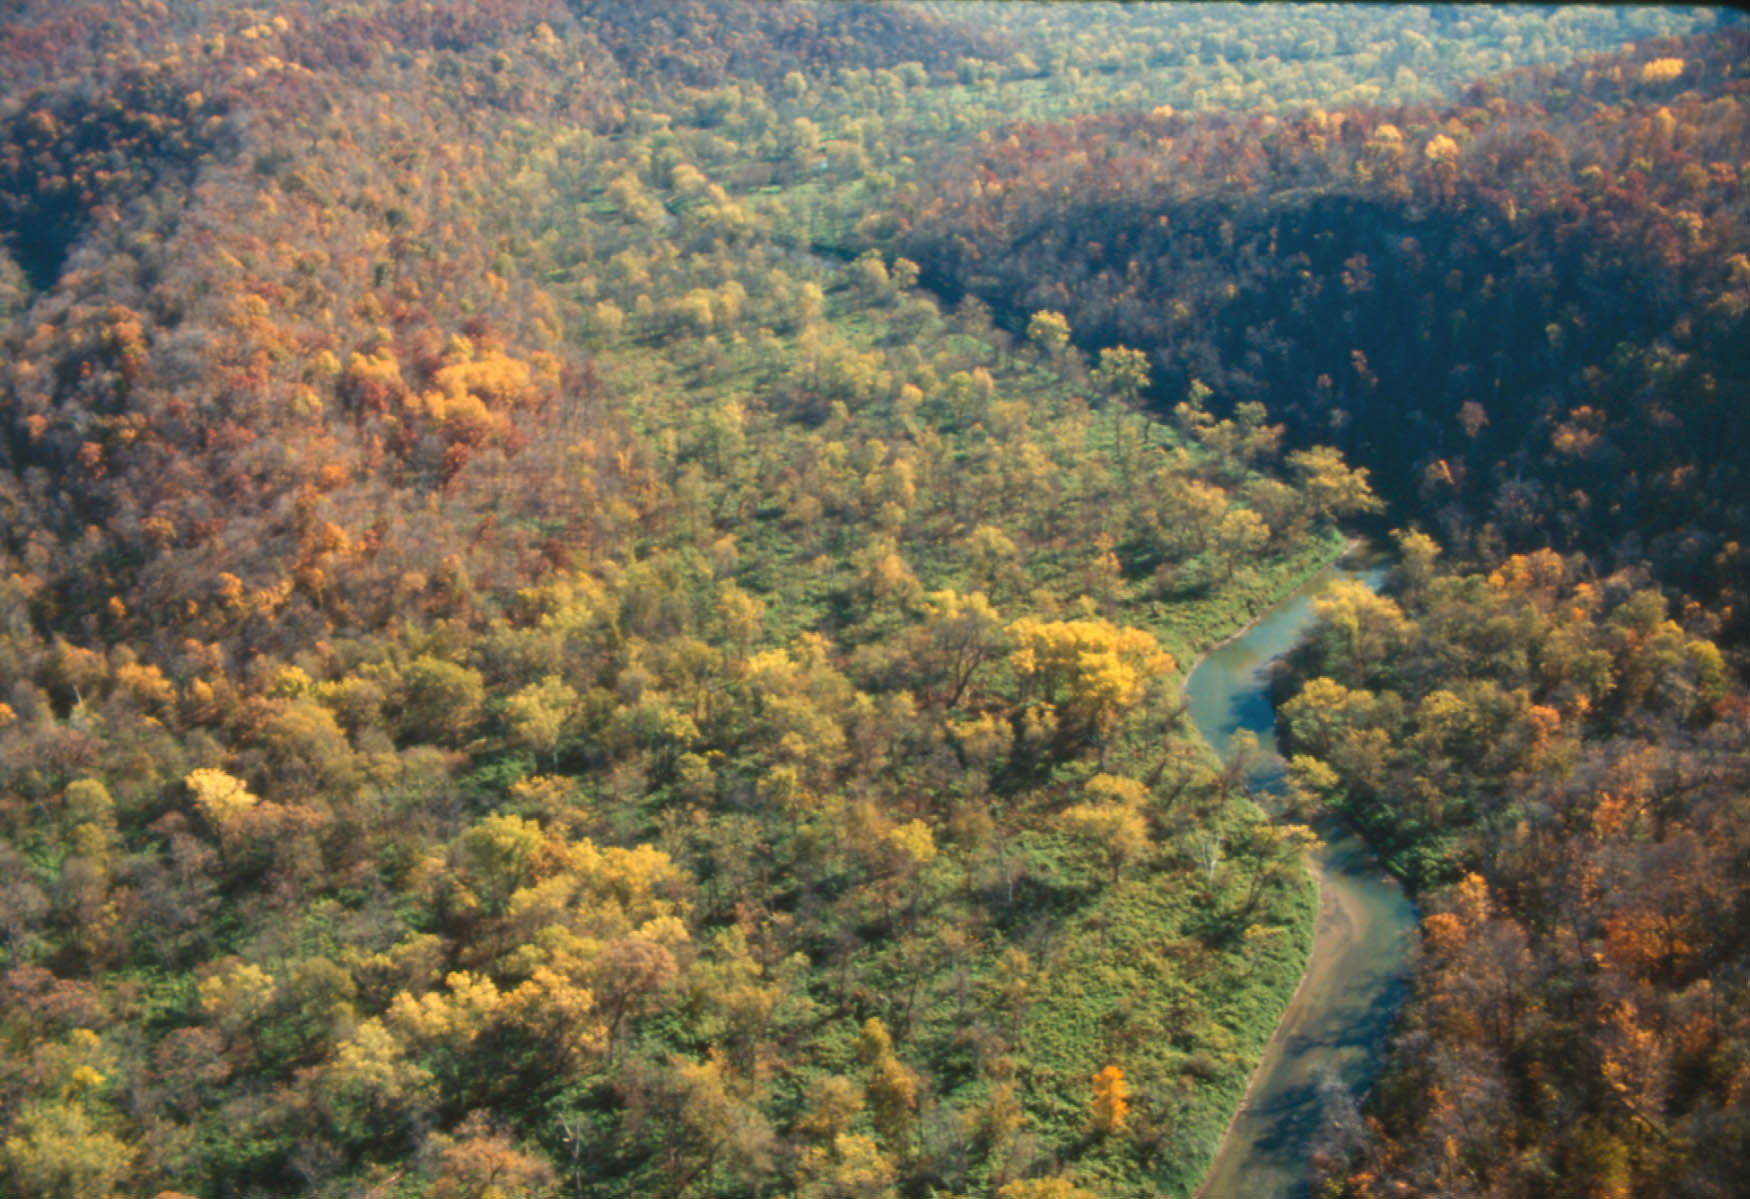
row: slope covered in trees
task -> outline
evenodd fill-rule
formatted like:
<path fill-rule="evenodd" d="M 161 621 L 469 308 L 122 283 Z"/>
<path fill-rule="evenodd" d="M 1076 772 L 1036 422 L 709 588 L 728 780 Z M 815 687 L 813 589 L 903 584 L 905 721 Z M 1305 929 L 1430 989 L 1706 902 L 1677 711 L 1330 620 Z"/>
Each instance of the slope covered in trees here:
<path fill-rule="evenodd" d="M 1415 352 L 1485 355 L 1483 327 L 1513 314 L 1544 340 L 1531 366 L 1511 340 L 1452 396 L 1467 440 L 1440 433 L 1450 554 L 1499 557 L 1559 527 L 1571 552 L 1633 524 L 1625 488 L 1662 489 L 1645 538 L 1675 614 L 1632 572 L 1583 594 L 1589 563 L 1564 557 L 1545 625 L 1514 625 L 1497 674 L 1461 683 L 1445 646 L 1508 638 L 1483 582 L 1417 576 L 1395 613 L 1356 601 L 1355 635 L 1419 653 L 1413 681 L 1329 634 L 1307 668 L 1383 698 L 1304 753 L 1303 783 L 1351 811 L 1427 887 L 1482 874 L 1496 918 L 1539 934 L 1533 865 L 1498 874 L 1496 796 L 1535 773 L 1552 796 L 1612 770 L 1609 739 L 1658 737 L 1697 772 L 1734 754 L 1730 619 L 1734 463 L 1701 430 L 1733 419 L 1738 230 L 1735 41 L 1662 42 L 1566 75 L 1572 110 L 1536 111 L 1511 77 L 1448 111 L 1432 105 L 1455 80 L 1699 22 L 1669 13 L 1577 15 L 1543 27 L 1479 9 L 1463 55 L 1434 44 L 1447 14 L 1024 6 L 373 0 L 352 4 L 8 5 L 0 116 L 0 1185 L 15 1195 L 1121 1195 L 1189 1192 L 1303 962 L 1312 908 L 1295 826 L 1272 825 L 1181 720 L 1178 669 L 1337 551 L 1338 522 L 1377 510 L 1363 457 L 1406 498 L 1394 461 L 1411 443 L 1363 377 L 1407 362 L 1324 334 L 1407 318 L 1400 281 L 1459 274 Z M 1563 1017 L 1574 1040 L 1627 1010 L 1644 1051 L 1594 1072 L 1629 1108 L 1492 1108 L 1522 1138 L 1541 1120 L 1599 1132 L 1544 1169 L 1596 1158 L 1603 1179 L 1698 1178 L 1729 1156 L 1738 1030 L 1722 1015 L 1681 1045 L 1705 973 L 1737 951 L 1687 930 L 1735 892 L 1727 775 L 1672 793 L 1654 768 L 1641 794 L 1698 867 L 1655 930 L 1630 906 L 1598 913 L 1612 988 Z M 1464 777 L 1373 746 L 1442 688 L 1473 705 L 1497 755 Z M 1065 217 L 1185 234 L 1146 243 L 1135 292 L 1207 306 L 1194 321 L 1114 305 L 1101 271 L 1145 242 L 1074 245 Z M 1340 1165 L 1353 1176 L 1414 1158 L 1439 1136 L 1406 1114 Z M 1414 1089 L 1453 1061 L 1435 1006 L 1390 1093 L 1451 1119 Z M 1406 230 L 1357 266 L 1325 246 L 1366 204 Z M 1618 305 L 1527 325 L 1516 314 L 1579 286 Z M 1517 526 L 1490 509 L 1511 466 L 1545 490 Z M 1574 840 L 1571 852 L 1649 878 L 1661 859 Z M 1539 160 L 1543 125 L 1617 158 Z M 1299 173 L 1281 185 L 1234 174 L 1248 149 Z M 1515 416 L 1516 368 L 1563 402 Z M 1468 970 L 1431 938 L 1427 988 Z M 1383 812 L 1400 781 L 1430 798 L 1400 823 Z M 1258 242 L 1276 203 L 1279 245 L 1297 284 Z M 1232 229 L 1204 225 L 1215 197 L 1238 203 Z M 1238 353 L 1239 319 L 1281 327 Z M 1653 297 L 1644 329 L 1619 296 Z"/>
<path fill-rule="evenodd" d="M 1372 1136 L 1353 1125 L 1333 1136 L 1329 1193 L 1356 1196 L 1393 1193 L 1586 1195 L 1595 1193 L 1721 1195 L 1734 1191 L 1749 1123 L 1741 1092 L 1750 1052 L 1745 973 L 1747 731 L 1744 706 L 1716 646 L 1669 618 L 1663 596 L 1629 574 L 1595 578 L 1581 559 L 1543 550 L 1511 557 L 1489 573 L 1433 574 L 1427 539 L 1414 536 L 1391 599 L 1357 593 L 1333 598 L 1299 665 L 1307 681 L 1280 711 L 1301 787 L 1352 816 L 1425 899 L 1423 947 L 1411 1013 L 1398 1039 L 1395 1065 L 1375 1100 Z"/>
<path fill-rule="evenodd" d="M 1658 41 L 1630 54 L 1473 85 L 1457 105 L 1319 110 L 1292 117 L 1134 112 L 1014 130 L 951 165 L 893 218 L 892 237 L 937 286 L 1063 311 L 1088 344 L 1128 343 L 1153 350 L 1160 401 L 1170 409 L 1197 380 L 1223 404 L 1262 402 L 1298 436 L 1330 437 L 1456 546 L 1477 539 L 1484 554 L 1550 545 L 1627 566 L 1647 556 L 1663 576 L 1692 595 L 1735 602 L 1745 585 L 1736 534 L 1746 525 L 1737 451 L 1747 435 L 1735 397 L 1744 384 L 1745 217 L 1741 184 L 1745 42 L 1739 34 L 1685 43 Z"/>

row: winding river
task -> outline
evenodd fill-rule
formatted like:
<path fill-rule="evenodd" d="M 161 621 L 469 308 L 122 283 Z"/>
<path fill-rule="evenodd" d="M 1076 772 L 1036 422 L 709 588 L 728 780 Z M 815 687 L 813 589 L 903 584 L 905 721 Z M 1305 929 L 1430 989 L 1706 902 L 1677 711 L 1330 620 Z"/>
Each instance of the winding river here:
<path fill-rule="evenodd" d="M 1345 824 L 1327 818 L 1314 826 L 1325 844 L 1308 859 L 1319 888 L 1319 907 L 1310 959 L 1301 982 L 1282 1017 L 1198 1193 L 1198 1199 L 1291 1199 L 1309 1192 L 1308 1162 L 1333 1096 L 1360 1096 L 1382 1065 L 1385 1036 L 1407 990 L 1406 954 L 1416 912 L 1407 898 Z M 1187 678 L 1186 693 L 1194 723 L 1218 752 L 1226 753 L 1235 732 L 1246 728 L 1257 734 L 1264 755 L 1252 781 L 1266 790 L 1280 782 L 1283 766 L 1274 738 L 1274 714 L 1268 693 L 1270 667 L 1314 620 L 1313 601 L 1335 578 L 1360 578 L 1376 587 L 1384 571 L 1330 568 L 1309 580 L 1247 631 L 1208 654 Z"/>

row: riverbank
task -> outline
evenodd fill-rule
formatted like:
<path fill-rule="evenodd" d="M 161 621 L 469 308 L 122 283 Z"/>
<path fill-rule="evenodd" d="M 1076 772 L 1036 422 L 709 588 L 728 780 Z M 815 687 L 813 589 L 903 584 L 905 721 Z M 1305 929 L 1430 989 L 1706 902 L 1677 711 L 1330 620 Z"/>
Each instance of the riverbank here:
<path fill-rule="evenodd" d="M 1358 838 L 1336 818 L 1321 818 L 1316 826 L 1326 845 L 1307 860 L 1318 898 L 1305 965 L 1220 1140 L 1196 1195 L 1201 1199 L 1260 1199 L 1297 1195 L 1304 1185 L 1305 1166 L 1333 1096 L 1358 1096 L 1379 1067 L 1378 1052 L 1403 995 L 1403 967 L 1415 911 Z M 1225 752 L 1235 731 L 1251 730 L 1279 771 L 1274 751 L 1274 711 L 1268 696 L 1268 666 L 1295 643 L 1314 618 L 1313 604 L 1326 582 L 1341 572 L 1327 565 L 1237 633 L 1210 647 L 1187 672 L 1186 696 L 1193 720 L 1216 753 Z"/>
<path fill-rule="evenodd" d="M 1320 896 L 1312 944 L 1306 967 L 1232 1117 L 1195 1199 L 1259 1199 L 1303 1193 L 1307 1161 L 1330 1115 L 1329 1104 L 1356 1101 L 1383 1064 L 1385 1036 L 1409 990 L 1404 966 L 1415 910 L 1355 833 L 1337 817 L 1325 817 L 1313 826 L 1326 844 L 1307 861 Z"/>
<path fill-rule="evenodd" d="M 1369 544 L 1363 538 L 1351 537 L 1345 540 L 1339 550 L 1321 557 L 1308 569 L 1291 577 L 1287 584 L 1267 607 L 1255 613 L 1243 624 L 1200 649 L 1187 664 L 1182 665 L 1183 677 L 1187 682 L 1209 656 L 1247 636 L 1262 622 L 1270 618 L 1282 605 L 1291 601 L 1295 594 L 1324 572 L 1342 567 L 1344 561 L 1351 558 Z"/>
<path fill-rule="evenodd" d="M 1196 599 L 1174 596 L 1160 601 L 1145 622 L 1179 665 L 1182 678 L 1187 678 L 1208 654 L 1241 637 L 1322 572 L 1330 569 L 1364 542 L 1335 533 L 1310 541 L 1289 557 L 1248 580 L 1235 580 Z"/>

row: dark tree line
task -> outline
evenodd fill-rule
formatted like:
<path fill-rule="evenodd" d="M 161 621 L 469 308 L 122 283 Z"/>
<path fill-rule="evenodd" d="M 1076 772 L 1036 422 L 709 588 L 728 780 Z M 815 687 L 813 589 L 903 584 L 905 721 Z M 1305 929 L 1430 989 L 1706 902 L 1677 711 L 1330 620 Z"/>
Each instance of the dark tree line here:
<path fill-rule="evenodd" d="M 1442 109 L 1339 109 L 1296 118 L 1130 114 L 1025 128 L 939 170 L 933 185 L 892 215 L 886 232 L 949 294 L 971 291 L 1007 307 L 1017 321 L 1039 307 L 1062 311 L 1085 344 L 1142 344 L 1155 356 L 1155 402 L 1170 409 L 1197 379 L 1225 405 L 1261 401 L 1299 437 L 1330 438 L 1374 472 L 1385 493 L 1484 556 L 1553 545 L 1626 566 L 1648 556 L 1673 587 L 1701 598 L 1734 598 L 1746 584 L 1738 539 L 1746 524 L 1736 447 L 1743 442 L 1747 286 L 1741 164 L 1743 35 L 1683 44 L 1664 42 L 1564 69 L 1531 71 L 1470 89 L 1462 103 Z"/>

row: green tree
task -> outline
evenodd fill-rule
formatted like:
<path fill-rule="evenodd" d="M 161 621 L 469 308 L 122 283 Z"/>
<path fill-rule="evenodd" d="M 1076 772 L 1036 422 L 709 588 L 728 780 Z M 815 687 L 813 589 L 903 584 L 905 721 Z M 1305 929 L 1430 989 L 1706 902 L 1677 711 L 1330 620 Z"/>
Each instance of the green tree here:
<path fill-rule="evenodd" d="M 465 832 L 455 842 L 454 854 L 459 868 L 458 880 L 464 888 L 466 905 L 476 903 L 487 915 L 503 913 L 515 891 L 534 881 L 534 858 L 546 841 L 539 827 L 532 822 L 512 814 L 493 814 Z"/>
<path fill-rule="evenodd" d="M 463 739 L 476 728 L 481 718 L 485 695 L 484 679 L 479 671 L 430 655 L 415 658 L 405 672 L 406 693 L 403 726 L 408 735 L 420 740 L 453 744 Z"/>

